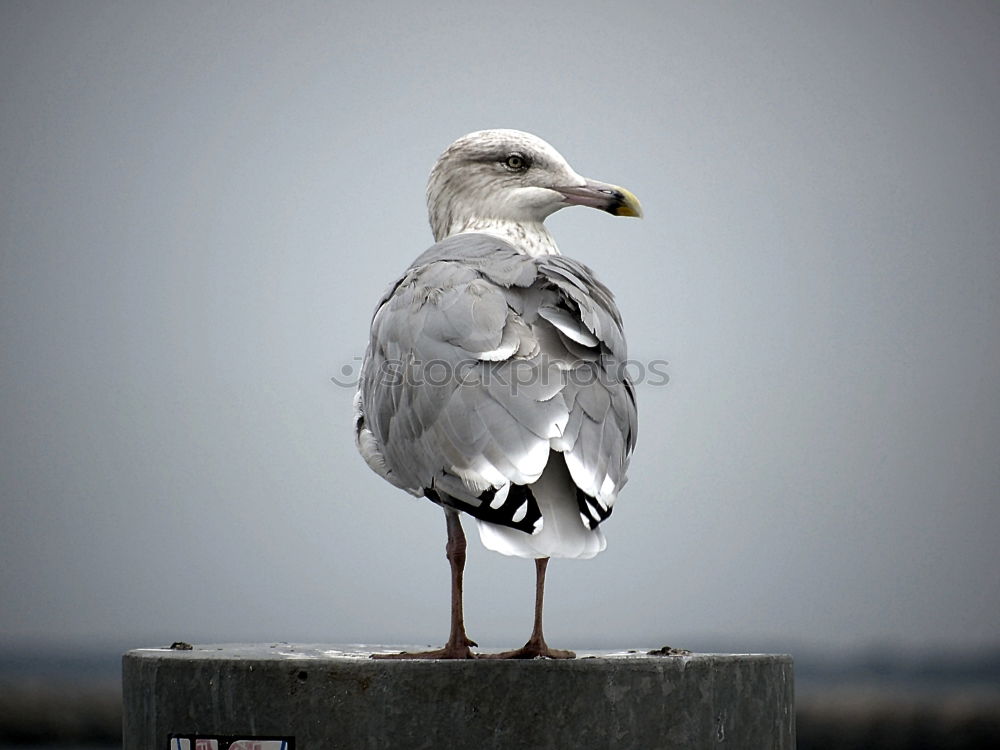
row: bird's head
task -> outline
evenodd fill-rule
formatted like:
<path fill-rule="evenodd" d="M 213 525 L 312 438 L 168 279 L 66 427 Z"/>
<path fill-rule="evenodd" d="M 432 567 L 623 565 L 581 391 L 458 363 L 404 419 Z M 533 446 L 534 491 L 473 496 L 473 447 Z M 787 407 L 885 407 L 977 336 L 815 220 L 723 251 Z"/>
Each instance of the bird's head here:
<path fill-rule="evenodd" d="M 627 189 L 581 177 L 551 145 L 534 135 L 516 130 L 485 130 L 471 133 L 455 141 L 439 158 L 430 175 L 427 191 L 427 199 L 430 222 L 436 241 L 463 231 L 485 231 L 499 234 L 530 254 L 555 252 L 555 247 L 541 223 L 552 213 L 568 205 L 582 205 L 600 209 L 619 216 L 642 216 L 639 200 Z M 526 235 L 523 242 L 517 242 L 520 235 Z M 546 249 L 545 242 L 551 243 L 551 249 Z"/>

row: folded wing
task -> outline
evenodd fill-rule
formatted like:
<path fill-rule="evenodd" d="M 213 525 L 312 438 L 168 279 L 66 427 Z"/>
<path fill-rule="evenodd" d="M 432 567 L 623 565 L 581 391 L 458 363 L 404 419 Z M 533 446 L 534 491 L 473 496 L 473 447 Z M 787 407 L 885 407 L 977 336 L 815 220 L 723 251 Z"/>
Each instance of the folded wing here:
<path fill-rule="evenodd" d="M 457 509 L 504 530 L 500 537 L 518 540 L 506 528 L 543 538 L 548 514 L 550 531 L 569 522 L 555 517 L 544 488 L 571 481 L 572 522 L 592 532 L 611 512 L 615 498 L 624 482 L 636 435 L 635 393 L 625 371 L 627 357 L 620 316 L 609 291 L 584 265 L 561 256 L 529 257 L 487 234 L 458 234 L 433 246 L 385 293 L 376 310 L 356 401 L 356 428 L 359 450 L 374 470 L 399 487 Z M 498 550 L 528 556 L 560 553 L 558 538 L 539 551 Z M 548 466 L 552 477 L 539 483 Z"/>

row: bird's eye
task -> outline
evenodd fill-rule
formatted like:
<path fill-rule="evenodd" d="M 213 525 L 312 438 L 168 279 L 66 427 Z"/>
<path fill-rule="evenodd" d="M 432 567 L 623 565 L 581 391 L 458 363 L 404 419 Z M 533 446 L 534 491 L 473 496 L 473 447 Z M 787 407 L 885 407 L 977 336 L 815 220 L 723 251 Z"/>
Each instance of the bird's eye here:
<path fill-rule="evenodd" d="M 528 167 L 528 161 L 522 154 L 515 152 L 507 155 L 502 164 L 509 170 L 513 172 L 518 172 L 526 170 Z"/>

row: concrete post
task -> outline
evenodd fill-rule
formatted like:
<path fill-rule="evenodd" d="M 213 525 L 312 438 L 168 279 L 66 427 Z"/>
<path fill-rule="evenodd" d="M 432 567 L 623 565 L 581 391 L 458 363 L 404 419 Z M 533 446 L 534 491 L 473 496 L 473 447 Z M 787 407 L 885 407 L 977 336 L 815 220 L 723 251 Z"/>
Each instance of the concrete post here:
<path fill-rule="evenodd" d="M 325 646 L 277 644 L 273 645 L 206 645 L 185 649 L 137 649 L 124 655 L 124 750 L 401 750 L 501 749 L 560 750 L 654 750 L 715 748 L 794 750 L 793 660 L 788 656 L 699 654 L 662 656 L 635 654 L 585 656 L 569 661 L 385 661 L 368 659 L 370 652 L 337 650 Z"/>

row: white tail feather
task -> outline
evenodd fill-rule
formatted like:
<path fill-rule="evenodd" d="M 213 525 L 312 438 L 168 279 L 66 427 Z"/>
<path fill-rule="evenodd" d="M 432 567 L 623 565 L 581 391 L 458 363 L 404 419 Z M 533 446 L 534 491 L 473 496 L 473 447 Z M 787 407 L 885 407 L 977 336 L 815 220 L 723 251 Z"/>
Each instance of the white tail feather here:
<path fill-rule="evenodd" d="M 584 525 L 576 498 L 576 489 L 561 453 L 553 451 L 540 478 L 529 486 L 542 514 L 543 524 L 541 530 L 534 534 L 478 520 L 480 539 L 486 548 L 505 555 L 529 558 L 554 557 L 585 559 L 593 557 L 606 548 L 606 541 L 600 528 L 591 530 Z"/>

